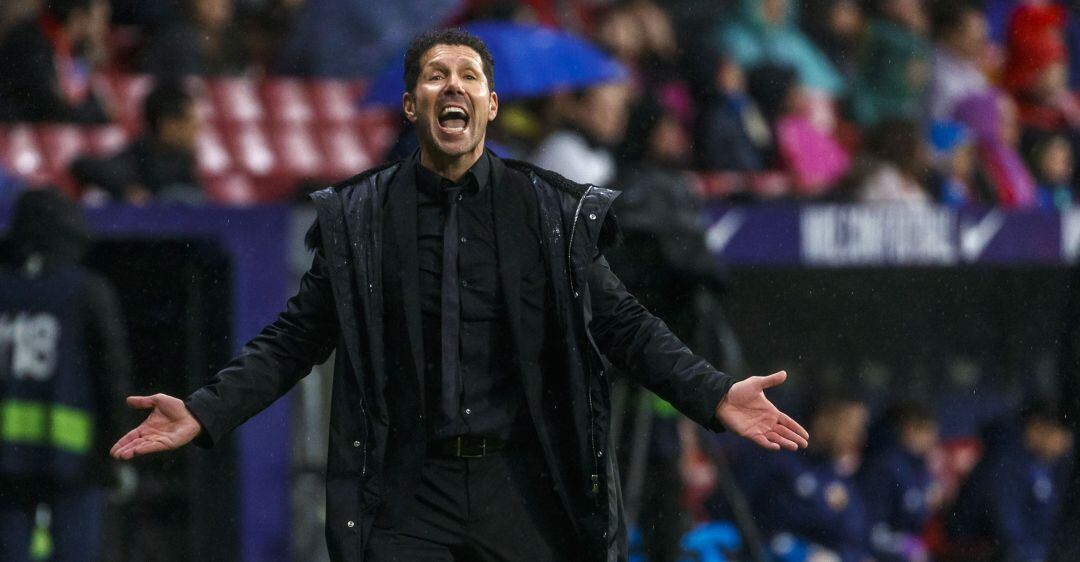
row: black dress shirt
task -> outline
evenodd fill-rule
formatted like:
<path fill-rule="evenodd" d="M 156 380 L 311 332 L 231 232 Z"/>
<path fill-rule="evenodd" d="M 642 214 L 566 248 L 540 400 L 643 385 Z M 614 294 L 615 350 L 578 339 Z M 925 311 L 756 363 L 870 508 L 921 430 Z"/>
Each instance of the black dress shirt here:
<path fill-rule="evenodd" d="M 430 435 L 435 439 L 463 435 L 482 435 L 513 439 L 528 427 L 528 417 L 518 367 L 512 360 L 513 352 L 504 297 L 499 279 L 492 190 L 501 187 L 492 185 L 490 157 L 485 153 L 457 184 L 420 165 L 416 165 L 418 259 L 428 417 Z M 459 313 L 444 334 L 443 293 L 447 286 L 457 287 Z M 448 228 L 456 230 L 457 272 L 444 273 L 444 236 Z M 442 376 L 446 344 L 458 351 L 456 376 Z M 451 204 L 456 205 L 457 228 L 446 223 Z M 542 310 L 523 307 L 522 314 L 543 314 Z"/>

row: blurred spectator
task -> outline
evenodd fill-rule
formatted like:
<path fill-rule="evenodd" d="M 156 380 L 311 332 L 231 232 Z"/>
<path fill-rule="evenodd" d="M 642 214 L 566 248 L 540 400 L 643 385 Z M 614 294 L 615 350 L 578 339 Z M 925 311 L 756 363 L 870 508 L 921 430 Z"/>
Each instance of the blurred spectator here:
<path fill-rule="evenodd" d="M 108 116 L 92 91 L 91 70 L 103 63 L 109 10 L 108 2 L 101 0 L 54 0 L 38 13 L 13 24 L 0 38 L 0 117 L 0 121 L 66 122 L 105 122 Z"/>
<path fill-rule="evenodd" d="M 955 119 L 969 128 L 975 136 L 980 162 L 986 171 L 994 192 L 996 203 L 1008 208 L 1029 207 L 1037 205 L 1037 194 L 1034 180 L 1017 151 L 1020 136 L 1016 108 L 1011 98 L 995 90 L 988 90 L 981 94 L 970 96 L 957 104 L 954 113 Z"/>
<path fill-rule="evenodd" d="M 4 427 L 0 439 L 0 559 L 12 562 L 29 561 L 31 537 L 39 504 L 49 505 L 53 560 L 58 562 L 95 561 L 99 558 L 106 485 L 112 483 L 113 468 L 107 455 L 108 443 L 121 433 L 126 421 L 123 406 L 130 371 L 125 332 L 115 292 L 106 280 L 78 265 L 90 240 L 88 228 L 78 207 L 53 190 L 25 191 L 16 204 L 10 235 L 14 260 L 0 268 L 0 396 Z"/>
<path fill-rule="evenodd" d="M 777 537 L 789 536 L 827 549 L 843 562 L 862 562 L 869 557 L 866 541 L 867 526 L 865 505 L 853 476 L 858 467 L 858 456 L 863 447 L 868 414 L 865 406 L 855 400 L 822 400 L 811 419 L 811 433 L 815 439 L 805 453 L 779 453 L 754 468 L 763 482 L 777 482 L 780 486 L 757 487 L 753 501 L 757 507 L 758 520 L 767 534 L 773 537 L 774 550 L 786 541 L 778 541 Z"/>
<path fill-rule="evenodd" d="M 662 316 L 674 326 L 692 326 L 687 320 L 691 314 L 694 295 L 703 287 L 717 294 L 724 288 L 724 274 L 705 244 L 705 233 L 700 221 L 701 203 L 684 171 L 690 152 L 688 138 L 674 114 L 647 96 L 631 112 L 625 140 L 619 152 L 620 159 L 617 186 L 623 193 L 614 205 L 626 240 L 625 251 L 616 250 L 617 256 L 611 257 L 613 266 L 627 285 L 636 289 L 635 294 L 651 305 L 649 309 Z M 689 329 L 678 332 L 685 337 Z"/>
<path fill-rule="evenodd" d="M 670 18 L 663 10 L 650 0 L 633 0 L 612 6 L 599 22 L 594 36 L 598 43 L 610 52 L 632 71 L 640 88 L 654 87 L 657 83 L 669 78 L 679 72 L 676 67 L 678 46 Z"/>
<path fill-rule="evenodd" d="M 926 203 L 931 201 L 930 195 L 923 183 L 929 167 L 929 150 L 924 141 L 919 127 L 914 121 L 900 120 L 890 120 L 882 122 L 869 133 L 865 147 L 850 180 L 857 200 L 869 202 L 904 203 Z"/>
<path fill-rule="evenodd" d="M 1034 143 L 1028 159 L 1038 187 L 1038 203 L 1041 208 L 1061 210 L 1071 207 L 1075 201 L 1075 194 L 1072 186 L 1074 175 L 1074 159 L 1073 146 L 1064 135 L 1055 134 L 1046 136 Z"/>
<path fill-rule="evenodd" d="M 294 18 L 277 67 L 278 72 L 289 75 L 346 78 L 370 76 L 382 71 L 393 58 L 400 57 L 403 48 L 412 37 L 452 17 L 461 4 L 461 0 L 404 0 L 382 3 L 374 10 L 370 4 L 353 0 L 305 0 Z"/>
<path fill-rule="evenodd" d="M 144 103 L 145 133 L 119 153 L 108 159 L 82 158 L 72 163 L 72 173 L 78 181 L 87 186 L 104 190 L 114 199 L 140 204 L 154 198 L 190 202 L 201 202 L 203 197 L 195 171 L 195 150 L 199 127 L 194 100 L 178 83 L 165 81 L 160 83 L 147 97 Z"/>
<path fill-rule="evenodd" d="M 699 113 L 695 122 L 694 149 L 696 168 L 703 170 L 759 170 L 763 168 L 763 159 L 761 151 L 767 150 L 771 143 L 772 137 L 769 127 L 754 101 L 748 94 L 744 72 L 738 64 L 726 57 L 717 57 L 717 63 L 708 92 L 701 98 Z"/>
<path fill-rule="evenodd" d="M 928 408 L 916 403 L 903 403 L 895 406 L 885 413 L 883 431 L 874 436 L 876 452 L 868 452 L 868 458 L 857 478 L 866 504 L 870 528 L 869 544 L 877 562 L 914 562 L 927 560 L 927 547 L 921 536 L 927 523 L 940 506 L 941 488 L 935 481 L 928 465 L 928 457 L 938 444 L 938 429 L 933 414 Z"/>
<path fill-rule="evenodd" d="M 931 49 L 926 37 L 927 19 L 920 0 L 878 0 L 876 9 L 870 21 L 860 59 L 857 87 L 852 89 L 852 107 L 855 118 L 863 127 L 871 127 L 884 119 L 917 119 L 921 115 L 925 87 L 928 81 Z"/>
<path fill-rule="evenodd" d="M 233 0 L 182 0 L 178 15 L 162 22 L 152 33 L 141 53 L 140 71 L 160 77 L 180 77 L 190 75 L 235 75 L 244 72 L 249 64 L 243 36 L 235 26 Z"/>
<path fill-rule="evenodd" d="M 629 98 L 629 87 L 622 83 L 609 83 L 591 87 L 579 92 L 556 94 L 552 100 L 552 109 L 558 128 L 547 136 L 536 148 L 530 159 L 534 164 L 553 171 L 577 182 L 608 186 L 616 175 L 616 164 L 612 151 L 623 139 L 626 127 Z"/>
<path fill-rule="evenodd" d="M 975 203 L 992 204 L 995 200 L 994 196 L 979 170 L 975 140 L 969 129 L 962 124 L 952 121 L 936 121 L 930 127 L 930 143 L 933 155 L 933 173 L 930 181 L 932 186 L 931 191 L 937 201 L 954 208 L 958 208 Z"/>
<path fill-rule="evenodd" d="M 792 0 L 741 0 L 738 16 L 725 23 L 717 32 L 718 44 L 722 52 L 744 67 L 750 69 L 766 64 L 788 66 L 796 70 L 802 83 L 807 87 L 831 96 L 839 95 L 845 88 L 843 78 L 824 55 L 797 26 L 797 7 Z"/>
<path fill-rule="evenodd" d="M 811 0 L 804 2 L 803 25 L 808 35 L 834 65 L 848 83 L 853 82 L 857 68 L 857 59 L 864 28 L 864 15 L 860 2 L 853 0 Z"/>
<path fill-rule="evenodd" d="M 751 71 L 748 81 L 750 92 L 760 105 L 762 112 L 774 129 L 778 162 L 791 174 L 795 195 L 802 197 L 821 197 L 831 190 L 847 171 L 851 162 L 850 157 L 838 141 L 811 120 L 809 106 L 804 90 L 797 81 L 797 74 L 790 69 L 766 65 Z"/>
<path fill-rule="evenodd" d="M 1045 131 L 1062 131 L 1068 128 L 1080 127 L 1080 107 L 1068 87 L 1067 70 L 1068 57 L 1064 39 L 1066 12 L 1062 6 L 1054 4 L 1027 3 L 1016 8 L 1009 22 L 1006 65 L 1004 76 L 1004 86 L 1017 100 L 1020 121 L 1025 127 Z"/>
<path fill-rule="evenodd" d="M 950 119 L 958 103 L 969 96 L 985 92 L 989 88 L 984 69 L 990 46 L 988 39 L 986 18 L 980 9 L 966 0 L 951 0 L 934 2 L 931 11 L 931 29 L 935 44 L 929 99 L 930 116 L 934 119 Z"/>
<path fill-rule="evenodd" d="M 995 560 L 1034 562 L 1045 560 L 1061 503 L 1068 466 L 1067 453 L 1072 446 L 1073 434 L 1064 426 L 1057 410 L 1048 403 L 1026 407 L 1019 421 L 999 422 L 988 427 L 984 433 L 984 455 L 962 487 L 951 511 L 947 526 L 949 534 L 965 559 L 973 562 Z"/>

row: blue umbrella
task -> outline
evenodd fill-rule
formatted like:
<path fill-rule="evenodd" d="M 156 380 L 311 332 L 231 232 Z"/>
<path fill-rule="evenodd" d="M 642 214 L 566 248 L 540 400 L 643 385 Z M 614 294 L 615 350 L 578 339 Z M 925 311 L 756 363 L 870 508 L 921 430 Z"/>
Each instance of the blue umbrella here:
<path fill-rule="evenodd" d="M 524 99 L 543 96 L 552 92 L 572 90 L 595 84 L 625 79 L 628 73 L 622 65 L 585 40 L 559 29 L 506 22 L 491 22 L 472 23 L 464 28 L 484 41 L 494 60 L 495 89 L 501 100 Z M 403 60 L 399 59 L 376 78 L 361 101 L 362 105 L 400 106 L 403 90 Z"/>

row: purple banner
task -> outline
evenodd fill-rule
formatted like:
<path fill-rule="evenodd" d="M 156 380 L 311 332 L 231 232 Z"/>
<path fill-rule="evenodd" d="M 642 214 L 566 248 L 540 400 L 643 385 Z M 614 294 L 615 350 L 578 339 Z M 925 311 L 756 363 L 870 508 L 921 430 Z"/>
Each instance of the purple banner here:
<path fill-rule="evenodd" d="M 746 265 L 817 267 L 952 267 L 970 265 L 1025 266 L 1029 265 L 1062 266 L 1073 264 L 1080 253 L 1080 211 L 1006 211 L 998 209 L 968 209 L 957 212 L 946 207 L 893 205 L 749 205 L 733 206 L 717 204 L 706 208 L 707 243 L 711 251 L 729 265 Z"/>

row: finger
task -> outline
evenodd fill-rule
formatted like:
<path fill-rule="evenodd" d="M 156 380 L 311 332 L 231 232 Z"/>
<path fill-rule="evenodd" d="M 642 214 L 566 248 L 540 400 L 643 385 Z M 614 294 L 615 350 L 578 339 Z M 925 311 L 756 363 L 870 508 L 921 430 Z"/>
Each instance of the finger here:
<path fill-rule="evenodd" d="M 779 419 L 779 423 L 783 426 L 792 430 L 807 440 L 809 439 L 809 434 L 806 429 L 789 416 L 781 412 Z"/>
<path fill-rule="evenodd" d="M 786 371 L 780 371 L 778 372 L 761 378 L 760 384 L 762 389 L 772 388 L 781 384 L 786 380 L 787 376 Z"/>
<path fill-rule="evenodd" d="M 125 400 L 128 406 L 135 409 L 148 409 L 154 407 L 156 404 L 156 396 L 130 396 Z"/>
<path fill-rule="evenodd" d="M 128 444 L 132 441 L 140 436 L 142 427 L 140 425 L 123 436 L 114 444 L 110 450 L 110 455 L 116 456 L 116 454 L 120 449 Z"/>
<path fill-rule="evenodd" d="M 794 431 L 781 425 L 776 425 L 773 430 L 779 435 L 797 444 L 800 448 L 804 448 L 808 446 L 808 441 Z"/>
<path fill-rule="evenodd" d="M 170 449 L 167 445 L 155 439 L 140 438 L 133 441 L 119 450 L 117 456 L 124 460 L 129 460 L 137 456 L 164 451 Z"/>
<path fill-rule="evenodd" d="M 793 451 L 798 450 L 799 447 L 797 443 L 780 435 L 774 431 L 768 431 L 765 435 L 768 440 L 786 449 Z"/>
<path fill-rule="evenodd" d="M 751 437 L 750 438 L 753 442 L 762 447 L 771 450 L 776 451 L 780 449 L 780 445 L 769 440 L 762 434 L 758 434 Z"/>

